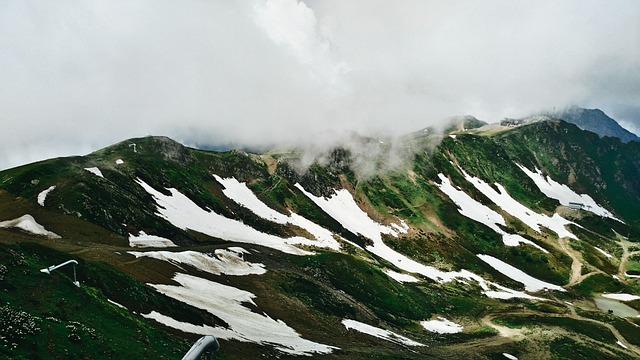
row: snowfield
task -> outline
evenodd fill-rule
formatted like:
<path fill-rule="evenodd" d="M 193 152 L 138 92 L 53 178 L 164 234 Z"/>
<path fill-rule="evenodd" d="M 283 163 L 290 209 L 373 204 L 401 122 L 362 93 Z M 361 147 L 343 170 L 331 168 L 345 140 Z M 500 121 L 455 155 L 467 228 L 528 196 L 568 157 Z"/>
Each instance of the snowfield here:
<path fill-rule="evenodd" d="M 95 167 L 90 167 L 92 168 L 85 168 L 83 169 L 91 173 L 92 173 L 97 176 L 104 178 L 103 174 L 102 173 L 99 168 Z"/>
<path fill-rule="evenodd" d="M 561 184 L 555 181 L 548 176 L 543 176 L 542 172 L 536 168 L 534 173 L 522 165 L 515 163 L 528 177 L 532 179 L 541 192 L 550 198 L 557 199 L 563 206 L 569 206 L 569 202 L 580 203 L 584 205 L 583 209 L 603 217 L 607 217 L 622 222 L 622 221 L 613 216 L 613 214 L 597 203 L 587 194 L 578 194 L 568 187 L 567 185 Z"/>
<path fill-rule="evenodd" d="M 300 184 L 294 185 L 317 205 L 347 229 L 355 234 L 361 234 L 373 241 L 373 245 L 366 246 L 366 250 L 388 261 L 397 267 L 407 272 L 419 274 L 441 283 L 457 280 L 474 280 L 479 283 L 485 295 L 499 299 L 522 298 L 544 300 L 522 292 L 516 291 L 484 279 L 478 275 L 466 270 L 451 272 L 442 271 L 432 266 L 424 265 L 397 252 L 384 244 L 381 234 L 389 234 L 397 237 L 396 227 L 385 226 L 374 221 L 363 211 L 359 208 L 351 195 L 346 189 L 336 190 L 336 194 L 329 198 L 317 197 L 303 189 Z M 409 228 L 403 221 L 399 227 L 405 231 Z"/>
<path fill-rule="evenodd" d="M 622 301 L 631 301 L 640 299 L 640 296 L 624 293 L 616 293 L 614 294 L 602 294 L 602 297 L 609 298 L 607 299 L 612 299 Z"/>
<path fill-rule="evenodd" d="M 524 284 L 526 290 L 532 292 L 539 291 L 545 289 L 561 291 L 567 291 L 560 286 L 551 284 L 537 279 L 510 265 L 490 255 L 476 255 L 482 260 L 488 264 L 493 268 L 504 275 L 514 280 Z"/>
<path fill-rule="evenodd" d="M 212 335 L 220 339 L 233 339 L 265 345 L 270 345 L 283 352 L 296 355 L 310 355 L 314 353 L 330 353 L 337 348 L 317 343 L 304 339 L 293 329 L 288 326 L 281 320 L 273 319 L 266 314 L 258 314 L 242 304 L 250 304 L 256 306 L 253 300 L 255 295 L 246 291 L 193 276 L 177 272 L 172 279 L 181 285 L 148 284 L 159 292 L 175 299 L 204 310 L 218 317 L 229 325 L 229 329 L 219 326 L 198 326 L 191 324 L 177 321 L 161 314 L 153 312 L 146 316 L 173 328 L 192 333 L 203 335 Z"/>
<path fill-rule="evenodd" d="M 265 204 L 243 183 L 238 182 L 235 178 L 224 178 L 214 175 L 217 181 L 224 186 L 223 193 L 229 198 L 248 209 L 261 218 L 280 224 L 289 224 L 297 226 L 307 231 L 314 236 L 318 243 L 315 246 L 333 249 L 337 251 L 340 250 L 340 244 L 335 240 L 332 232 L 297 214 L 293 213 L 285 215 L 272 209 Z"/>
<path fill-rule="evenodd" d="M 48 194 L 56 188 L 56 186 L 54 185 L 45 190 L 41 192 L 37 195 L 37 201 L 39 205 L 44 207 L 45 201 Z"/>
<path fill-rule="evenodd" d="M 149 247 L 177 247 L 177 245 L 170 240 L 165 238 L 153 235 L 147 235 L 144 231 L 140 231 L 137 236 L 129 234 L 129 246 L 132 247 L 144 248 Z"/>
<path fill-rule="evenodd" d="M 455 323 L 442 317 L 438 317 L 438 319 L 419 322 L 426 330 L 442 334 L 449 334 L 458 333 L 463 331 L 463 326 Z"/>
<path fill-rule="evenodd" d="M 277 236 L 260 232 L 237 220 L 230 219 L 211 211 L 204 210 L 180 192 L 173 188 L 168 189 L 172 195 L 167 196 L 159 192 L 138 178 L 136 182 L 155 198 L 157 205 L 157 214 L 167 220 L 175 226 L 185 230 L 190 229 L 214 237 L 230 241 L 260 245 L 272 248 L 287 253 L 297 255 L 309 255 L 314 253 L 295 247 L 296 244 L 316 246 L 319 242 L 301 237 L 281 238 Z"/>
<path fill-rule="evenodd" d="M 0 222 L 0 228 L 17 228 L 24 231 L 35 235 L 39 235 L 44 236 L 50 239 L 57 239 L 62 237 L 52 232 L 47 230 L 41 225 L 29 214 L 24 215 L 15 219 Z"/>
<path fill-rule="evenodd" d="M 522 243 L 531 245 L 548 254 L 548 251 L 531 241 L 517 234 L 511 234 L 507 233 L 497 225 L 506 226 L 504 218 L 495 211 L 477 201 L 463 191 L 455 188 L 448 178 L 440 172 L 439 176 L 441 183 L 435 185 L 444 193 L 458 206 L 458 210 L 460 214 L 468 218 L 481 223 L 485 225 L 501 235 L 503 243 L 507 246 L 517 246 Z"/>
<path fill-rule="evenodd" d="M 503 210 L 512 216 L 517 218 L 535 231 L 541 233 L 540 226 L 543 226 L 557 234 L 559 238 L 567 237 L 575 239 L 578 238 L 565 228 L 566 225 L 574 223 L 561 217 L 556 213 L 551 217 L 544 214 L 540 214 L 533 211 L 512 198 L 501 184 L 497 183 L 493 184 L 498 188 L 498 191 L 481 179 L 470 175 L 462 170 L 465 179 L 471 183 L 477 189 Z"/>
<path fill-rule="evenodd" d="M 176 265 L 181 264 L 191 266 L 199 270 L 217 275 L 231 275 L 238 276 L 254 274 L 259 275 L 266 273 L 265 264 L 255 263 L 251 263 L 244 260 L 244 254 L 249 253 L 242 248 L 236 247 L 232 247 L 227 249 L 219 249 L 215 250 L 214 254 L 207 254 L 194 251 L 173 252 L 165 251 L 129 252 L 137 258 L 142 257 L 148 257 L 169 262 Z"/>
<path fill-rule="evenodd" d="M 408 283 L 420 282 L 420 280 L 412 275 L 396 272 L 392 270 L 388 269 L 383 272 L 393 279 L 401 283 L 409 282 Z"/>
<path fill-rule="evenodd" d="M 427 346 L 423 344 L 410 339 L 390 331 L 386 330 L 354 320 L 345 319 L 341 322 L 347 329 L 351 329 L 385 340 L 395 343 L 403 345 L 416 346 Z"/>

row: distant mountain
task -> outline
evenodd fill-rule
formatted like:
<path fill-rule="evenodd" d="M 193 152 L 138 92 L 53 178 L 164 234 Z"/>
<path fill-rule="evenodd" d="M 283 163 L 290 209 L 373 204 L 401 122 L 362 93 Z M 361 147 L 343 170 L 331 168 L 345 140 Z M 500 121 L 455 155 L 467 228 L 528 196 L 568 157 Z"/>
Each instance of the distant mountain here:
<path fill-rule="evenodd" d="M 546 115 L 572 123 L 584 130 L 592 131 L 602 137 L 606 136 L 619 138 L 623 142 L 635 141 L 640 142 L 640 137 L 624 128 L 613 119 L 605 114 L 601 109 L 586 109 L 578 107 L 572 107 L 565 110 L 551 113 Z"/>
<path fill-rule="evenodd" d="M 564 121 L 541 116 L 530 122 L 491 127 L 472 117 L 454 119 L 455 131 L 443 134 L 426 129 L 389 142 L 358 136 L 313 158 L 296 148 L 261 153 L 193 149 L 163 136 L 130 139 L 83 156 L 51 159 L 0 172 L 0 359 L 179 359 L 200 335 L 214 335 L 221 341 L 217 359 L 409 359 L 639 359 L 640 351 L 640 142 L 604 138 Z M 41 271 L 74 259 L 78 265 Z"/>

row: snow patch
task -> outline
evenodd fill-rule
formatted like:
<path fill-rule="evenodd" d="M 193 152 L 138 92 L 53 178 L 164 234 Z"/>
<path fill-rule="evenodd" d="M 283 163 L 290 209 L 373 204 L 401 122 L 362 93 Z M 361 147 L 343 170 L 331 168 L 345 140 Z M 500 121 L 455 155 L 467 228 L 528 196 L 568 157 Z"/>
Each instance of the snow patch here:
<path fill-rule="evenodd" d="M 442 317 L 438 317 L 438 319 L 419 322 L 426 330 L 437 333 L 444 334 L 449 334 L 458 333 L 463 331 L 463 326 L 455 323 Z"/>
<path fill-rule="evenodd" d="M 120 165 L 124 163 L 125 162 L 121 159 L 117 159 L 116 161 L 115 159 L 115 164 L 118 165 Z"/>
<path fill-rule="evenodd" d="M 116 302 L 111 300 L 112 299 L 107 299 L 108 302 L 118 307 L 126 310 L 127 308 L 124 306 Z"/>
<path fill-rule="evenodd" d="M 220 339 L 233 339 L 265 345 L 271 345 L 281 352 L 296 355 L 310 355 L 314 353 L 330 353 L 337 348 L 317 343 L 304 339 L 293 329 L 288 326 L 281 320 L 273 319 L 267 315 L 254 312 L 243 304 L 249 304 L 256 306 L 253 300 L 256 296 L 252 293 L 197 277 L 177 272 L 172 279 L 181 285 L 148 284 L 159 292 L 180 301 L 209 312 L 224 321 L 230 327 L 226 328 L 219 326 L 198 326 L 186 323 L 178 322 L 168 317 L 153 312 L 147 315 L 168 326 L 188 332 L 200 334 L 205 330 L 207 335 L 212 335 Z"/>
<path fill-rule="evenodd" d="M 167 220 L 175 226 L 184 230 L 190 229 L 214 237 L 230 241 L 254 244 L 265 246 L 287 253 L 297 255 L 309 255 L 314 253 L 293 246 L 296 244 L 316 246 L 318 242 L 301 237 L 283 238 L 274 235 L 263 233 L 239 221 L 227 218 L 212 211 L 203 209 L 177 190 L 173 188 L 168 189 L 171 195 L 164 195 L 138 178 L 136 182 L 155 198 L 157 205 L 157 214 Z"/>
<path fill-rule="evenodd" d="M 566 290 L 560 286 L 551 284 L 537 279 L 514 267 L 492 256 L 482 254 L 477 256 L 496 270 L 506 276 L 525 285 L 525 290 L 532 292 L 540 291 L 544 289 L 555 290 L 564 292 Z"/>
<path fill-rule="evenodd" d="M 92 168 L 85 168 L 83 169 L 98 176 L 104 178 L 104 177 L 102 173 L 99 168 L 95 167 L 90 167 Z"/>
<path fill-rule="evenodd" d="M 628 347 L 622 343 L 622 342 L 618 340 L 617 342 L 616 340 L 616 344 L 625 349 L 628 349 Z"/>
<path fill-rule="evenodd" d="M 223 193 L 229 198 L 248 209 L 261 218 L 280 224 L 289 224 L 297 226 L 307 231 L 314 236 L 317 241 L 315 246 L 333 249 L 334 250 L 340 250 L 340 245 L 335 239 L 332 232 L 297 214 L 293 213 L 285 215 L 270 208 L 264 203 L 248 188 L 244 182 L 241 183 L 234 178 L 222 178 L 217 175 L 214 175 L 217 181 L 224 186 Z"/>
<path fill-rule="evenodd" d="M 597 215 L 610 218 L 622 222 L 622 221 L 614 217 L 613 214 L 598 204 L 587 194 L 578 194 L 568 187 L 567 185 L 561 184 L 555 181 L 548 176 L 543 176 L 542 172 L 536 168 L 534 173 L 525 167 L 516 163 L 516 164 L 528 177 L 532 179 L 541 192 L 545 194 L 548 197 L 558 200 L 562 205 L 567 206 L 571 203 L 580 203 L 584 205 L 583 209 L 591 212 Z"/>
<path fill-rule="evenodd" d="M 45 201 L 48 194 L 56 188 L 56 186 L 54 185 L 43 191 L 39 193 L 37 197 L 37 201 L 39 205 L 44 207 Z"/>
<path fill-rule="evenodd" d="M 605 251 L 602 249 L 598 247 L 594 247 L 595 249 L 604 255 L 604 256 L 608 258 L 612 258 L 613 256 L 609 254 Z"/>
<path fill-rule="evenodd" d="M 139 234 L 136 236 L 129 233 L 129 246 L 132 247 L 144 248 L 151 247 L 177 247 L 177 245 L 170 240 L 165 238 L 153 235 L 148 235 L 143 231 L 139 231 Z"/>
<path fill-rule="evenodd" d="M 389 269 L 385 270 L 383 272 L 393 279 L 401 283 L 403 283 L 407 282 L 410 283 L 419 282 L 421 281 L 417 278 L 411 275 L 402 273 L 399 273 Z"/>
<path fill-rule="evenodd" d="M 403 345 L 416 346 L 425 346 L 425 345 L 393 332 L 386 330 L 370 325 L 355 320 L 345 319 L 341 323 L 348 329 L 352 329 L 357 331 L 363 333 L 385 340 L 395 343 Z"/>
<path fill-rule="evenodd" d="M 217 275 L 221 274 L 238 276 L 253 274 L 260 275 L 266 272 L 264 264 L 256 263 L 251 263 L 244 260 L 244 254 L 248 252 L 241 248 L 234 247 L 226 249 L 219 249 L 215 250 L 214 254 L 207 254 L 194 251 L 173 252 L 165 251 L 129 252 L 137 258 L 142 257 L 148 257 L 169 262 L 175 264 L 182 264 L 191 266 L 199 270 Z"/>
<path fill-rule="evenodd" d="M 607 298 L 622 301 L 629 301 L 636 300 L 640 299 L 640 296 L 624 293 L 617 293 L 613 294 L 603 294 L 600 296 Z"/>
<path fill-rule="evenodd" d="M 461 169 L 465 179 L 471 183 L 477 189 L 503 210 L 518 219 L 537 232 L 541 233 L 540 226 L 543 226 L 557 234 L 559 238 L 567 237 L 575 239 L 578 238 L 564 227 L 566 225 L 574 223 L 561 217 L 556 212 L 550 217 L 546 215 L 537 213 L 523 205 L 511 197 L 503 186 L 498 183 L 493 184 L 499 189 L 497 191 L 490 185 L 479 178 L 470 175 Z"/>
<path fill-rule="evenodd" d="M 502 353 L 503 356 L 508 359 L 513 360 L 518 360 L 518 358 L 517 357 L 507 353 Z"/>
<path fill-rule="evenodd" d="M 337 221 L 344 227 L 355 234 L 360 234 L 372 240 L 373 244 L 366 246 L 366 250 L 388 261 L 398 268 L 408 272 L 419 274 L 442 283 L 457 280 L 474 280 L 480 284 L 484 294 L 490 297 L 502 299 L 521 298 L 543 300 L 543 299 L 529 295 L 523 292 L 516 291 L 484 279 L 478 275 L 466 270 L 454 272 L 447 272 L 439 270 L 435 267 L 422 264 L 399 253 L 387 246 L 382 240 L 381 234 L 384 233 L 396 236 L 396 232 L 393 228 L 385 226 L 374 221 L 363 211 L 359 208 L 350 193 L 346 189 L 338 190 L 331 198 L 317 197 L 303 189 L 300 184 L 294 185 L 318 206 Z M 408 229 L 407 225 L 402 223 L 404 229 Z"/>
<path fill-rule="evenodd" d="M 0 228 L 17 228 L 26 232 L 36 235 L 41 235 L 46 237 L 50 239 L 57 239 L 62 237 L 52 232 L 47 230 L 41 225 L 29 214 L 24 215 L 15 219 L 0 222 Z"/>
<path fill-rule="evenodd" d="M 485 225 L 501 235 L 503 243 L 507 246 L 517 246 L 522 243 L 531 245 L 547 254 L 548 251 L 531 241 L 517 234 L 511 234 L 507 233 L 497 225 L 506 226 L 504 218 L 495 211 L 477 201 L 463 191 L 454 187 L 450 181 L 444 174 L 440 173 L 439 176 L 441 183 L 435 185 L 444 193 L 458 206 L 458 210 L 460 214 L 468 218 L 481 223 Z"/>

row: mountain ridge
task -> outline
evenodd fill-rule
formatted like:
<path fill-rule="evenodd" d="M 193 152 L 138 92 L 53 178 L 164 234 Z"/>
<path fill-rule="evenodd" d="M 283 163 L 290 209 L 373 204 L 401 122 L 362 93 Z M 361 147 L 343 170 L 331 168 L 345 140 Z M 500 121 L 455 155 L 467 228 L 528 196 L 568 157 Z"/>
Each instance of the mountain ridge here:
<path fill-rule="evenodd" d="M 501 130 L 462 129 L 446 135 L 425 132 L 402 139 L 403 156 L 409 157 L 403 166 L 382 166 L 378 156 L 358 158 L 361 153 L 336 146 L 302 172 L 297 164 L 301 152 L 254 154 L 236 150 L 216 152 L 189 148 L 163 136 L 129 139 L 82 157 L 52 159 L 0 172 L 0 222 L 28 214 L 47 230 L 62 236 L 52 241 L 16 228 L 0 228 L 0 242 L 4 248 L 32 259 L 8 271 L 2 283 L 11 288 L 0 300 L 19 306 L 18 279 L 25 288 L 51 286 L 38 273 L 38 265 L 69 256 L 80 258 L 78 295 L 90 292 L 102 307 L 109 299 L 127 308 L 122 314 L 154 329 L 154 336 L 177 347 L 205 331 L 220 337 L 222 358 L 297 358 L 304 355 L 326 358 L 408 358 L 468 356 L 494 358 L 502 355 L 575 358 L 582 356 L 632 358 L 638 355 L 637 319 L 600 313 L 592 299 L 603 293 L 640 294 L 634 271 L 640 270 L 636 255 L 640 236 L 637 204 L 640 199 L 638 143 L 600 137 L 562 121 L 550 120 Z M 61 311 L 37 296 L 19 309 L 43 318 L 52 311 Z M 19 340 L 16 350 L 0 347 L 1 354 L 28 356 L 28 343 L 46 335 L 36 332 Z M 87 357 L 94 340 L 82 336 L 84 343 L 63 346 Z M 59 319 L 92 326 L 86 315 L 60 314 Z M 462 332 L 444 333 L 427 330 L 433 322 Z M 216 303 L 195 299 L 196 293 L 221 294 Z M 367 143 L 384 152 L 396 146 L 371 140 Z M 591 206 L 574 210 L 568 205 L 572 198 Z M 265 328 L 282 335 L 278 341 L 258 331 Z M 373 169 L 370 176 L 359 176 L 355 165 Z M 534 330 L 559 331 L 552 341 Z M 227 292 L 245 300 L 241 304 L 221 295 Z M 503 326 L 513 329 L 508 338 L 498 336 Z M 530 329 L 529 342 L 523 341 L 522 326 Z M 156 299 L 144 306 L 135 295 Z M 389 342 L 371 334 L 393 333 Z M 181 310 L 169 311 L 169 304 L 178 301 Z M 638 311 L 640 300 L 625 303 Z M 18 278 L 19 271 L 33 275 Z M 51 359 L 62 354 L 53 350 Z"/>
<path fill-rule="evenodd" d="M 599 109 L 587 109 L 574 106 L 561 111 L 554 111 L 543 115 L 548 115 L 555 118 L 561 119 L 574 124 L 582 129 L 591 131 L 602 137 L 606 136 L 618 138 L 625 143 L 631 141 L 640 142 L 640 137 L 626 129 L 622 127 L 619 123 Z"/>

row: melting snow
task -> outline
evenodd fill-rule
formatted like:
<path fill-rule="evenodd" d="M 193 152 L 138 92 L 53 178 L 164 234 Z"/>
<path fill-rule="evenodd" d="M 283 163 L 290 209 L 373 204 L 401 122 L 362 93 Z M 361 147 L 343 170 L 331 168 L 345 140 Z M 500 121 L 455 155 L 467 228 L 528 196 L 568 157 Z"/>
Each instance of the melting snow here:
<path fill-rule="evenodd" d="M 177 245 L 170 240 L 165 238 L 153 235 L 147 235 L 144 231 L 140 231 L 137 236 L 129 234 L 129 246 L 134 247 L 144 248 L 149 247 L 176 247 Z"/>
<path fill-rule="evenodd" d="M 317 205 L 336 220 L 344 227 L 355 234 L 361 234 L 373 241 L 373 246 L 369 245 L 365 248 L 370 252 L 388 261 L 398 268 L 408 272 L 420 274 L 441 283 L 464 279 L 477 281 L 487 296 L 500 299 L 521 298 L 544 300 L 518 291 L 513 290 L 495 283 L 489 282 L 478 275 L 466 270 L 455 272 L 447 272 L 439 270 L 432 266 L 425 265 L 411 259 L 404 255 L 397 252 L 382 242 L 381 233 L 397 236 L 396 231 L 391 227 L 385 226 L 374 221 L 363 211 L 358 207 L 350 193 L 345 189 L 337 190 L 335 195 L 329 198 L 317 197 L 303 189 L 300 184 L 294 185 Z M 402 223 L 402 228 L 408 230 L 407 224 Z M 500 291 L 490 290 L 497 287 Z"/>
<path fill-rule="evenodd" d="M 415 346 L 425 346 L 425 345 L 390 331 L 375 327 L 355 320 L 345 319 L 341 322 L 347 329 L 351 329 L 385 340 L 395 343 L 404 345 Z"/>
<path fill-rule="evenodd" d="M 612 258 L 613 256 L 609 254 L 605 251 L 598 247 L 594 247 L 595 249 L 601 253 L 606 257 L 608 258 Z"/>
<path fill-rule="evenodd" d="M 170 222 L 175 226 L 185 230 L 190 229 L 218 238 L 231 241 L 261 245 L 295 255 L 311 255 L 311 252 L 297 248 L 294 244 L 317 245 L 318 242 L 301 237 L 295 237 L 284 239 L 277 236 L 260 232 L 239 221 L 227 218 L 212 211 L 204 210 L 184 195 L 175 189 L 168 189 L 172 195 L 167 196 L 157 191 L 138 178 L 137 183 L 156 199 L 158 214 Z"/>
<path fill-rule="evenodd" d="M 37 201 L 39 205 L 44 207 L 45 201 L 48 194 L 56 188 L 56 186 L 54 185 L 43 191 L 39 193 L 37 197 Z"/>
<path fill-rule="evenodd" d="M 401 283 L 407 282 L 409 283 L 417 282 L 421 281 L 417 278 L 411 275 L 402 273 L 399 273 L 389 269 L 388 269 L 384 271 L 388 276 L 397 281 Z"/>
<path fill-rule="evenodd" d="M 603 297 L 616 300 L 625 301 L 629 301 L 636 300 L 640 299 L 640 296 L 624 293 L 616 293 L 614 294 L 602 294 L 602 298 Z"/>
<path fill-rule="evenodd" d="M 628 349 L 628 347 L 618 340 L 616 343 L 617 344 L 623 348 L 626 349 Z"/>
<path fill-rule="evenodd" d="M 498 188 L 498 192 L 492 187 L 481 179 L 470 175 L 462 170 L 466 180 L 473 184 L 475 188 L 481 192 L 502 209 L 511 215 L 517 218 L 537 232 L 541 232 L 539 226 L 543 226 L 555 232 L 560 237 L 568 237 L 576 239 L 578 238 L 566 229 L 565 225 L 574 223 L 563 218 L 556 213 L 552 217 L 534 212 L 511 197 L 503 186 L 498 183 L 493 184 Z"/>
<path fill-rule="evenodd" d="M 254 312 L 242 304 L 249 304 L 256 306 L 253 300 L 256 296 L 249 292 L 186 274 L 176 273 L 173 278 L 181 286 L 157 284 L 148 284 L 161 293 L 188 304 L 207 311 L 216 316 L 228 324 L 230 328 L 204 326 L 200 326 L 176 321 L 168 317 L 153 312 L 147 316 L 168 326 L 185 331 L 200 334 L 213 335 L 220 339 L 233 339 L 267 345 L 273 345 L 277 349 L 283 352 L 296 355 L 310 355 L 314 353 L 330 353 L 337 348 L 317 343 L 304 339 L 293 329 L 288 326 L 281 320 L 273 319 L 267 315 Z"/>
<path fill-rule="evenodd" d="M 525 285 L 525 289 L 528 291 L 535 292 L 545 289 L 561 291 L 566 291 L 562 287 L 539 280 L 512 266 L 496 258 L 489 255 L 476 255 L 482 260 L 501 273 L 508 277 Z"/>
<path fill-rule="evenodd" d="M 420 323 L 426 330 L 442 334 L 449 334 L 458 333 L 463 331 L 463 326 L 455 323 L 442 317 L 438 317 L 438 319 L 426 321 L 423 321 Z"/>
<path fill-rule="evenodd" d="M 555 181 L 548 176 L 543 176 L 542 172 L 536 168 L 534 173 L 525 167 L 516 163 L 516 164 L 525 174 L 531 178 L 543 194 L 544 193 L 547 197 L 558 200 L 563 205 L 568 206 L 571 202 L 584 204 L 584 209 L 600 216 L 607 217 L 620 221 L 620 220 L 614 217 L 613 214 L 598 204 L 587 194 L 578 194 L 569 188 L 567 185 L 561 184 Z"/>
<path fill-rule="evenodd" d="M 42 235 L 47 237 L 50 239 L 54 239 L 61 238 L 60 236 L 50 231 L 46 230 L 43 226 L 36 222 L 34 218 L 30 214 L 26 214 L 16 219 L 14 219 L 0 222 L 0 228 L 17 228 L 32 234 L 37 235 Z"/>
<path fill-rule="evenodd" d="M 107 299 L 108 302 L 118 307 L 123 309 L 127 309 L 126 307 L 116 302 L 109 299 Z"/>
<path fill-rule="evenodd" d="M 95 167 L 90 167 L 92 168 L 87 168 L 83 169 L 98 176 L 104 178 L 103 174 L 102 173 L 99 168 Z"/>
<path fill-rule="evenodd" d="M 260 275 L 266 272 L 265 265 L 258 263 L 251 263 L 244 260 L 243 255 L 248 252 L 241 248 L 234 247 L 226 249 L 219 249 L 215 250 L 215 255 L 202 253 L 194 251 L 173 252 L 165 251 L 128 252 L 137 257 L 148 257 L 169 262 L 175 264 L 183 264 L 191 266 L 203 271 L 218 275 L 222 274 L 239 276 L 253 274 Z"/>
<path fill-rule="evenodd" d="M 237 203 L 247 208 L 260 217 L 279 224 L 291 224 L 297 226 L 306 230 L 315 237 L 318 242 L 316 246 L 339 250 L 341 245 L 334 239 L 332 232 L 297 214 L 293 213 L 285 215 L 272 209 L 265 204 L 243 183 L 238 182 L 235 178 L 222 178 L 214 174 L 217 181 L 224 186 L 223 194 Z"/>
<path fill-rule="evenodd" d="M 454 187 L 446 176 L 441 173 L 438 175 L 442 182 L 435 185 L 443 192 L 459 207 L 460 214 L 485 225 L 493 230 L 502 236 L 503 243 L 508 246 L 517 246 L 522 243 L 531 245 L 548 254 L 548 251 L 531 241 L 517 234 L 508 234 L 497 225 L 506 225 L 503 217 L 495 211 L 477 201 L 464 192 Z"/>
<path fill-rule="evenodd" d="M 502 353 L 503 356 L 508 359 L 513 360 L 518 360 L 518 358 L 510 354 L 506 353 Z"/>

